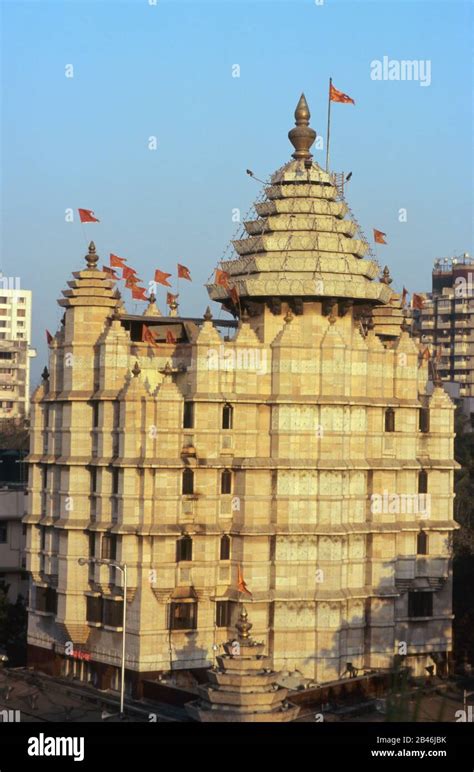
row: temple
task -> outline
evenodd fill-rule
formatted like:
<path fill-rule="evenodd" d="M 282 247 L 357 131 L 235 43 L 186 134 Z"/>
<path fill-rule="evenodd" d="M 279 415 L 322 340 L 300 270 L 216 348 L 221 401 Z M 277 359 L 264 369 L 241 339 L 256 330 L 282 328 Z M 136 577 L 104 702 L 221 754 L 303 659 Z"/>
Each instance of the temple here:
<path fill-rule="evenodd" d="M 232 636 L 239 611 L 239 572 L 252 594 L 246 597 L 255 631 L 274 670 L 296 671 L 319 683 L 343 677 L 348 663 L 359 672 L 390 668 L 400 655 L 416 675 L 430 666 L 445 670 L 451 647 L 451 577 L 448 540 L 453 529 L 453 404 L 438 382 L 429 385 L 431 373 L 405 323 L 400 296 L 392 289 L 389 268 L 381 269 L 347 203 L 338 176 L 321 169 L 309 152 L 316 135 L 303 94 L 295 111 L 296 126 L 289 132 L 294 157 L 270 177 L 231 259 L 222 262 L 207 292 L 232 318 L 217 322 L 209 309 L 201 319 L 183 317 L 176 306 L 169 316 L 161 315 L 152 297 L 143 315 L 128 314 L 110 276 L 98 267 L 98 256 L 91 242 L 84 269 L 75 272 L 59 303 L 64 309 L 64 321 L 50 344 L 49 364 L 33 397 L 27 532 L 28 569 L 31 573 L 28 643 L 30 665 L 54 674 L 73 674 L 104 689 L 119 684 L 124 594 L 121 573 L 110 561 L 128 566 L 126 686 L 138 695 L 143 679 L 176 670 L 204 671 Z M 143 342 L 146 327 L 156 343 Z"/>

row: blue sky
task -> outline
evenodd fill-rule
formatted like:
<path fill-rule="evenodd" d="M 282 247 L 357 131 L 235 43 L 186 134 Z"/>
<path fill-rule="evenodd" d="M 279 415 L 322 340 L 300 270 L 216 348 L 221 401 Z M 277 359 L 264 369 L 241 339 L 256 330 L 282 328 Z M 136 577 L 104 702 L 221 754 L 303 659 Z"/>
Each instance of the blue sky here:
<path fill-rule="evenodd" d="M 34 344 L 38 349 L 33 381 L 37 380 L 46 358 L 45 328 L 56 331 L 62 312 L 56 303 L 72 271 L 80 269 L 90 237 L 106 262 L 110 251 L 123 256 L 148 280 L 156 267 L 172 272 L 178 260 L 191 268 L 194 283 L 179 283 L 182 315 L 201 315 L 209 301 L 203 286 L 235 233 L 232 210 L 238 207 L 245 215 L 261 187 L 244 173 L 247 167 L 263 180 L 290 158 L 292 150 L 287 138 L 298 96 L 304 90 L 312 113 L 311 126 L 326 135 L 328 78 L 356 100 L 356 105 L 332 105 L 331 168 L 354 173 L 345 195 L 367 235 L 375 227 L 387 233 L 389 246 L 377 248 L 379 261 L 390 266 L 396 288 L 428 289 L 433 258 L 472 251 L 473 178 L 472 173 L 472 4 L 462 2 L 326 0 L 319 6 L 314 0 L 213 2 L 170 0 L 119 2 L 115 0 L 57 2 L 2 0 L 2 270 L 6 276 L 19 276 L 22 287 L 34 289 Z M 425 88 L 415 81 L 373 81 L 370 62 L 384 58 L 431 61 L 431 85 Z M 92 208 L 102 222 L 92 225 L 65 222 L 65 209 Z M 148 149 L 148 137 L 157 136 L 157 150 Z M 399 222 L 399 208 L 407 208 L 407 222 Z M 73 64 L 74 78 L 64 77 L 67 64 Z M 141 312 L 142 304 L 127 302 L 129 310 Z M 317 150 L 314 159 L 324 165 L 324 151 Z M 240 65 L 240 78 L 231 77 L 234 64 Z M 158 301 L 164 311 L 164 290 Z"/>

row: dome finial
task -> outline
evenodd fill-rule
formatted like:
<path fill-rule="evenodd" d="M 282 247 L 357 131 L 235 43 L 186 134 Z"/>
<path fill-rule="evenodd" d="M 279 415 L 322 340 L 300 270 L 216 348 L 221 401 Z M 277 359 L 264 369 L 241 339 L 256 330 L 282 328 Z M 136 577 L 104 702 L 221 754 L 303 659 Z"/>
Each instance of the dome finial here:
<path fill-rule="evenodd" d="M 295 128 L 291 129 L 288 136 L 296 151 L 291 155 L 296 159 L 311 159 L 312 155 L 309 151 L 309 149 L 316 139 L 316 132 L 309 126 L 310 114 L 309 108 L 304 94 L 302 93 L 295 110 Z"/>
<path fill-rule="evenodd" d="M 90 270 L 96 269 L 99 257 L 96 253 L 96 249 L 95 245 L 93 241 L 91 241 L 88 248 L 88 253 L 85 258 L 86 259 L 87 267 Z"/>

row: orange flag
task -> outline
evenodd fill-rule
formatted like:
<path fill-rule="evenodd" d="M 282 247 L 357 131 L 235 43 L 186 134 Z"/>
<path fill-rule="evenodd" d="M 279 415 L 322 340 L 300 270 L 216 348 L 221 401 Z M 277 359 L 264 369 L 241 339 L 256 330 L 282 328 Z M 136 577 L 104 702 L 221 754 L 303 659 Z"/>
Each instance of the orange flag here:
<path fill-rule="evenodd" d="M 104 265 L 102 268 L 102 270 L 114 279 L 118 279 L 119 278 L 115 271 L 113 269 L 108 266 Z"/>
<path fill-rule="evenodd" d="M 50 332 L 46 329 L 46 334 L 47 344 L 49 345 L 52 343 L 53 339 L 53 337 Z"/>
<path fill-rule="evenodd" d="M 177 300 L 178 296 L 176 293 L 176 295 L 171 293 L 167 292 L 166 304 L 169 306 Z"/>
<path fill-rule="evenodd" d="M 96 222 L 100 222 L 94 215 L 94 214 L 93 210 L 81 209 L 79 207 L 78 211 L 80 218 L 81 223 Z"/>
<path fill-rule="evenodd" d="M 403 289 L 401 301 L 402 307 L 405 305 L 407 295 L 409 294 L 407 289 L 404 286 Z"/>
<path fill-rule="evenodd" d="M 111 253 L 110 256 L 110 266 L 124 268 L 125 266 L 125 260 L 127 259 L 121 258 Z"/>
<path fill-rule="evenodd" d="M 166 333 L 166 343 L 173 344 L 171 343 L 176 343 L 176 339 L 173 334 L 169 329 Z"/>
<path fill-rule="evenodd" d="M 133 299 L 138 300 L 147 300 L 146 294 L 145 293 L 145 289 L 140 287 L 131 287 L 131 292 Z"/>
<path fill-rule="evenodd" d="M 239 592 L 246 593 L 251 596 L 252 596 L 252 594 L 249 589 L 248 589 L 243 577 L 240 564 L 239 563 L 238 568 L 237 586 Z"/>
<path fill-rule="evenodd" d="M 355 104 L 355 101 L 351 97 L 335 88 L 331 82 L 330 87 L 330 100 L 334 102 L 347 103 Z"/>
<path fill-rule="evenodd" d="M 429 349 L 430 348 L 425 348 L 423 352 L 421 357 L 422 361 L 428 361 L 431 359 L 431 355 Z"/>
<path fill-rule="evenodd" d="M 421 295 L 417 294 L 418 293 L 413 293 L 412 298 L 412 308 L 415 309 L 420 310 L 423 308 L 424 304 L 424 300 Z"/>
<path fill-rule="evenodd" d="M 229 289 L 229 274 L 221 269 L 215 269 L 215 283 L 220 286 L 225 287 L 223 288 Z"/>
<path fill-rule="evenodd" d="M 125 280 L 125 286 L 129 289 L 135 289 L 139 288 L 138 285 L 140 281 L 139 277 L 132 275 L 134 276 L 131 276 Z"/>
<path fill-rule="evenodd" d="M 190 273 L 190 270 L 186 267 L 178 263 L 177 266 L 177 272 L 178 278 L 188 279 L 186 280 L 192 281 Z"/>
<path fill-rule="evenodd" d="M 135 269 L 132 268 L 127 266 L 124 266 L 122 272 L 122 278 L 127 279 L 134 277 L 136 277 L 136 273 Z"/>
<path fill-rule="evenodd" d="M 143 325 L 142 330 L 142 342 L 144 342 L 148 343 L 153 346 L 158 346 L 157 342 L 148 326 L 147 325 Z"/>
<path fill-rule="evenodd" d="M 237 288 L 234 286 L 229 289 L 229 295 L 233 301 L 234 305 L 238 305 L 240 300 L 239 295 Z"/>
<path fill-rule="evenodd" d="M 172 274 L 164 272 L 156 268 L 155 273 L 155 282 L 162 284 L 164 286 L 170 287 L 171 285 L 167 280 Z"/>
<path fill-rule="evenodd" d="M 388 244 L 385 240 L 386 234 L 374 228 L 373 230 L 374 238 L 375 243 L 384 244 Z"/>

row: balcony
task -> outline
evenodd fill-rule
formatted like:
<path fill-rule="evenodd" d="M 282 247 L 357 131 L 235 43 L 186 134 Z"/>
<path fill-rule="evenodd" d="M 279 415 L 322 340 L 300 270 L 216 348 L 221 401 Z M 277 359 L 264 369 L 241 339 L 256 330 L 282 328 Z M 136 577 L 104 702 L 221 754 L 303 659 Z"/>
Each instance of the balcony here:
<path fill-rule="evenodd" d="M 445 582 L 448 576 L 448 559 L 441 557 L 426 557 L 416 557 L 400 558 L 396 561 L 395 576 L 395 582 L 398 588 L 403 591 L 407 591 L 413 588 L 428 589 L 440 589 Z"/>
<path fill-rule="evenodd" d="M 181 457 L 196 457 L 196 450 L 195 445 L 194 436 L 190 435 L 186 435 L 183 440 L 183 446 L 181 452 Z"/>

